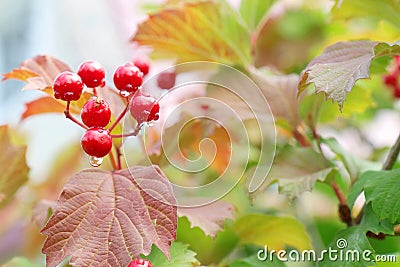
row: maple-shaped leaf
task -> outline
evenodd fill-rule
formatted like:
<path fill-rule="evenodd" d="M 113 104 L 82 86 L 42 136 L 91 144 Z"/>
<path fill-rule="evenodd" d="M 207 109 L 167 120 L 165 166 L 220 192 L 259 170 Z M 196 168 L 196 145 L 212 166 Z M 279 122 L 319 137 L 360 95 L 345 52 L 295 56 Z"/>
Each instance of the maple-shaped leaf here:
<path fill-rule="evenodd" d="M 25 104 L 25 109 L 21 116 L 21 120 L 23 120 L 34 115 L 36 115 L 46 113 L 60 112 L 60 113 L 64 112 L 65 108 L 65 104 L 62 103 L 54 99 L 53 97 L 49 96 L 44 96 L 29 102 Z"/>
<path fill-rule="evenodd" d="M 149 16 L 147 20 L 138 26 L 138 30 L 132 40 L 136 42 L 140 45 L 150 46 L 154 48 L 154 55 L 166 58 L 176 58 L 178 62 L 201 61 L 213 61 L 230 65 L 248 65 L 251 61 L 250 33 L 239 22 L 238 15 L 230 8 L 228 4 L 222 1 L 199 1 L 195 3 L 186 2 L 179 5 L 169 7 Z"/>
<path fill-rule="evenodd" d="M 199 227 L 205 234 L 210 236 L 214 238 L 220 229 L 221 231 L 226 219 L 234 219 L 233 214 L 234 208 L 232 204 L 225 202 L 221 201 L 217 201 L 212 203 L 201 206 L 195 207 L 180 207 L 178 210 L 178 215 L 187 217 L 192 227 Z"/>
<path fill-rule="evenodd" d="M 26 146 L 18 147 L 11 143 L 10 139 L 9 130 L 7 126 L 0 126 L 0 170 L 2 170 L 0 176 L 0 207 L 4 206 L 9 202 L 16 191 L 28 180 L 28 176 L 29 168 L 26 163 Z"/>
<path fill-rule="evenodd" d="M 371 61 L 377 57 L 388 55 L 400 54 L 400 43 L 392 44 L 375 42 L 371 41 L 350 41 L 346 42 L 339 42 L 326 48 L 322 54 L 311 61 L 303 72 L 301 80 L 298 86 L 300 94 L 311 83 L 315 84 L 316 93 L 325 92 L 326 98 L 338 103 L 340 110 L 342 110 L 347 93 L 351 91 L 355 83 L 359 79 L 364 79 L 369 78 L 369 69 Z"/>
<path fill-rule="evenodd" d="M 176 238 L 177 216 L 177 209 L 171 186 L 168 180 L 157 166 L 142 167 L 138 166 L 132 168 L 110 172 L 99 170 L 84 170 L 72 176 L 64 188 L 58 200 L 54 213 L 42 231 L 47 237 L 43 250 L 46 255 L 47 267 L 57 266 L 66 257 L 71 255 L 70 264 L 74 266 L 127 266 L 131 259 L 142 254 L 148 255 L 154 243 L 168 258 L 171 241 Z"/>
<path fill-rule="evenodd" d="M 12 71 L 3 75 L 3 80 L 14 79 L 20 80 L 28 83 L 23 89 L 28 90 L 50 90 L 53 82 L 56 76 L 60 73 L 64 71 L 71 71 L 71 68 L 67 64 L 56 58 L 49 55 L 37 55 L 22 62 L 20 66 Z"/>

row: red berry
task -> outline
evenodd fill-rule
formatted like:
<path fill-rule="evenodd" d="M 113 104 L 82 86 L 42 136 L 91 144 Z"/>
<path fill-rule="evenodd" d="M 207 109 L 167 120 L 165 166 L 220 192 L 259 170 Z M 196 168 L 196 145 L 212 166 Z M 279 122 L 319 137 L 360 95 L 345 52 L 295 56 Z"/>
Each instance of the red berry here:
<path fill-rule="evenodd" d="M 105 73 L 104 69 L 101 65 L 101 64 L 95 61 L 87 61 L 82 63 L 79 67 L 77 74 L 78 74 L 81 78 L 84 84 L 85 83 L 87 87 L 93 88 L 99 86 L 103 87 L 105 84 Z"/>
<path fill-rule="evenodd" d="M 84 124 L 89 127 L 105 127 L 110 121 L 111 115 L 111 111 L 108 103 L 103 99 L 97 98 L 98 97 L 93 97 L 86 102 L 82 109 L 81 114 L 81 118 Z"/>
<path fill-rule="evenodd" d="M 153 267 L 153 266 L 149 260 L 145 259 L 134 259 L 133 262 L 132 260 L 128 266 L 129 267 Z"/>
<path fill-rule="evenodd" d="M 87 154 L 91 156 L 100 158 L 105 156 L 111 151 L 112 145 L 112 138 L 108 130 L 100 127 L 93 127 L 86 131 L 81 140 L 81 144 L 83 149 Z"/>
<path fill-rule="evenodd" d="M 176 77 L 176 73 L 174 72 L 163 72 L 158 75 L 157 80 L 158 87 L 162 89 L 170 89 L 174 87 L 175 85 Z"/>
<path fill-rule="evenodd" d="M 396 86 L 398 82 L 398 76 L 393 73 L 386 75 L 383 77 L 384 83 L 388 86 Z"/>
<path fill-rule="evenodd" d="M 158 120 L 159 118 L 159 113 L 160 107 L 156 99 L 153 97 L 149 95 L 141 93 L 134 96 L 131 101 L 129 106 L 130 112 L 133 118 L 135 118 L 138 123 L 140 124 L 144 122 L 148 122 Z"/>
<path fill-rule="evenodd" d="M 121 90 L 122 91 L 132 92 L 132 93 L 136 92 L 141 85 L 142 85 L 143 79 L 143 74 L 138 67 L 137 67 L 131 63 L 126 63 L 126 64 L 118 67 L 115 71 L 113 78 L 114 83 L 117 89 Z"/>
<path fill-rule="evenodd" d="M 133 63 L 136 67 L 138 67 L 143 74 L 143 75 L 147 75 L 149 73 L 150 65 L 150 61 L 148 59 L 141 57 L 143 58 L 136 58 Z"/>
<path fill-rule="evenodd" d="M 53 86 L 54 98 L 66 101 L 75 101 L 79 99 L 81 95 L 84 88 L 84 85 L 79 75 L 68 71 L 64 71 L 57 76 L 54 81 Z"/>

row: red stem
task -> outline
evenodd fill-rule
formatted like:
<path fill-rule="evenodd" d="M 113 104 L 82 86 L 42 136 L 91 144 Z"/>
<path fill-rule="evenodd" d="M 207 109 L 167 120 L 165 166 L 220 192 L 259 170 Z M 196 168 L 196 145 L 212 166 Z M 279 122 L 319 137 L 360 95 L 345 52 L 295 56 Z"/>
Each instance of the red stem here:
<path fill-rule="evenodd" d="M 141 129 L 142 125 L 143 124 L 137 124 L 133 132 L 127 134 L 123 134 L 111 135 L 112 138 L 122 138 L 132 136 L 137 136 Z"/>
<path fill-rule="evenodd" d="M 300 133 L 296 128 L 294 131 L 293 129 L 293 135 L 294 137 L 302 147 L 310 147 L 311 145 L 310 141 L 307 139 L 306 139 L 304 135 Z"/>
<path fill-rule="evenodd" d="M 127 113 L 129 106 L 129 101 L 126 106 L 119 116 L 118 117 L 111 126 L 110 125 L 109 132 L 110 132 L 114 129 L 125 115 Z"/>
<path fill-rule="evenodd" d="M 70 114 L 70 101 L 67 101 L 67 105 L 65 111 L 64 110 L 65 117 L 78 125 L 86 130 L 90 129 L 89 128 L 81 122 L 76 119 L 75 117 Z"/>

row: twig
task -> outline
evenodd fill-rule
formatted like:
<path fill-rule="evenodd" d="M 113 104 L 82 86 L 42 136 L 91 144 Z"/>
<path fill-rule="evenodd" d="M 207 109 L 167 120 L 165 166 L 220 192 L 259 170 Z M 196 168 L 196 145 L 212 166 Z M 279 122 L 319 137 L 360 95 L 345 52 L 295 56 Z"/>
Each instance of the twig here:
<path fill-rule="evenodd" d="M 111 126 L 110 125 L 109 132 L 110 132 L 114 129 L 125 115 L 127 113 L 129 106 L 129 101 L 126 106 L 123 111 L 122 111 L 118 117 Z"/>
<path fill-rule="evenodd" d="M 133 136 L 137 136 L 140 131 L 142 127 L 142 124 L 137 124 L 133 132 L 125 134 L 121 134 L 111 135 L 112 138 L 121 138 Z"/>
<path fill-rule="evenodd" d="M 67 101 L 67 105 L 65 111 L 64 110 L 65 117 L 78 125 L 86 130 L 90 129 L 89 128 L 81 122 L 76 119 L 75 117 L 70 114 L 70 101 Z"/>
<path fill-rule="evenodd" d="M 121 168 L 122 170 L 121 159 L 122 154 L 119 147 L 115 146 L 115 148 L 117 156 L 117 163 L 119 171 Z"/>
<path fill-rule="evenodd" d="M 117 164 L 114 156 L 111 150 L 108 155 L 109 155 L 110 161 L 114 170 L 119 170 L 122 168 L 119 168 L 118 164 Z"/>
<path fill-rule="evenodd" d="M 382 170 L 391 170 L 396 161 L 400 152 L 400 133 L 395 143 L 391 148 L 387 157 L 383 165 Z"/>
<path fill-rule="evenodd" d="M 351 211 L 349 206 L 348 205 L 347 199 L 345 195 L 343 193 L 338 185 L 334 180 L 331 184 L 332 187 L 339 201 L 339 206 L 338 211 L 340 219 L 349 226 L 355 225 L 353 219 L 351 215 Z"/>

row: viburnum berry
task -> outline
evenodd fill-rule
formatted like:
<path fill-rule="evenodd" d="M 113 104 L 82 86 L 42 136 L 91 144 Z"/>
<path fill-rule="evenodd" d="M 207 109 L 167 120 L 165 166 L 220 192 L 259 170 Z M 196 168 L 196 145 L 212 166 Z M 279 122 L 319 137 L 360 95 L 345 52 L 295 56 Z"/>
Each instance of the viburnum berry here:
<path fill-rule="evenodd" d="M 94 88 L 99 86 L 103 87 L 105 84 L 105 71 L 101 64 L 96 61 L 88 61 L 84 62 L 80 65 L 77 73 L 81 78 L 83 82 L 87 87 Z"/>
<path fill-rule="evenodd" d="M 150 95 L 142 93 L 138 94 L 136 94 L 132 99 L 130 103 L 129 109 L 132 116 L 139 124 L 141 124 L 145 122 L 149 122 L 154 121 L 159 119 L 159 112 L 160 108 L 159 104 L 155 98 Z"/>
<path fill-rule="evenodd" d="M 388 74 L 383 77 L 384 83 L 388 86 L 396 86 L 398 82 L 398 78 L 396 74 L 395 73 L 392 73 Z"/>
<path fill-rule="evenodd" d="M 103 99 L 97 97 L 93 97 L 87 101 L 83 107 L 81 111 L 81 117 L 82 121 L 86 126 L 91 127 L 105 127 L 110 121 L 111 115 L 111 111 L 108 103 Z"/>
<path fill-rule="evenodd" d="M 91 156 L 100 158 L 105 156 L 111 151 L 112 147 L 112 138 L 108 130 L 101 127 L 93 127 L 86 131 L 83 136 L 81 140 L 81 145 L 83 149 L 87 154 Z"/>
<path fill-rule="evenodd" d="M 176 78 L 176 73 L 174 72 L 161 72 L 157 77 L 157 84 L 159 88 L 164 89 L 170 89 L 174 87 L 175 86 Z"/>
<path fill-rule="evenodd" d="M 81 95 L 84 88 L 84 85 L 82 81 L 80 76 L 76 74 L 69 71 L 64 71 L 58 75 L 55 79 L 53 83 L 53 91 L 55 99 L 60 99 L 66 101 L 75 101 L 79 99 Z"/>
<path fill-rule="evenodd" d="M 141 57 L 140 58 L 136 58 L 133 62 L 134 65 L 139 68 L 139 70 L 144 74 L 142 75 L 147 75 L 149 73 L 150 65 L 150 61 L 148 59 Z"/>
<path fill-rule="evenodd" d="M 137 67 L 132 63 L 127 63 L 124 65 L 122 65 L 117 68 L 114 73 L 113 80 L 116 87 L 118 89 L 121 91 L 127 91 L 125 92 L 135 93 L 142 84 L 143 80 L 143 74 L 138 67 Z"/>
<path fill-rule="evenodd" d="M 129 267 L 153 267 L 152 262 L 151 264 L 150 260 L 144 259 L 134 259 L 133 262 L 132 260 L 128 266 Z"/>

